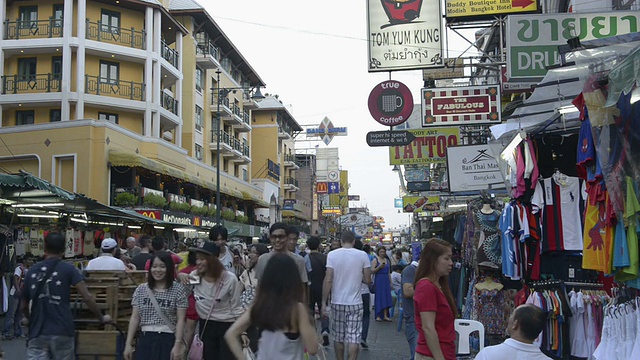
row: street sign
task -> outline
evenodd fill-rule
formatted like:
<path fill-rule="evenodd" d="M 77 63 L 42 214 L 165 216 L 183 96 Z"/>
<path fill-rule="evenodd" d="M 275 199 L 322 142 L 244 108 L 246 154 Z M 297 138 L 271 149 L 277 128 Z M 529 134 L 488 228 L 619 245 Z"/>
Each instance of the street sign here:
<path fill-rule="evenodd" d="M 399 81 L 391 80 L 380 82 L 371 92 L 368 99 L 368 108 L 374 120 L 383 125 L 388 126 L 396 126 L 405 122 L 409 117 L 413 111 L 413 98 L 411 92 L 407 86 Z"/>
<path fill-rule="evenodd" d="M 418 191 L 429 191 L 430 189 L 430 182 L 428 181 L 415 181 L 413 182 L 407 182 L 406 186 L 408 191 L 413 191 L 411 192 Z"/>
<path fill-rule="evenodd" d="M 375 131 L 373 132 L 368 132 L 366 138 L 366 142 L 370 147 L 393 146 L 402 146 L 409 145 L 414 139 L 415 141 L 415 136 L 411 132 L 407 131 Z"/>

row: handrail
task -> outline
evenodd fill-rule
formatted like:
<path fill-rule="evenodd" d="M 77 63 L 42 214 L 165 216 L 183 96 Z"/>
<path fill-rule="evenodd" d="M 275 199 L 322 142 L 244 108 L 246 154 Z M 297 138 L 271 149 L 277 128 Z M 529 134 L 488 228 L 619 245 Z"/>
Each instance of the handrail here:
<path fill-rule="evenodd" d="M 250 124 L 250 115 L 248 111 L 244 110 L 243 111 L 243 120 L 246 124 Z"/>
<path fill-rule="evenodd" d="M 162 40 L 161 45 L 162 47 L 161 52 L 161 56 L 176 68 L 178 68 L 179 59 L 179 55 L 178 51 L 169 47 L 164 40 Z"/>
<path fill-rule="evenodd" d="M 219 61 L 219 51 L 217 47 L 212 43 L 210 41 L 206 41 L 204 42 L 198 42 L 196 45 L 196 55 L 210 55 L 217 61 Z"/>
<path fill-rule="evenodd" d="M 1 76 L 2 90 L 2 94 L 34 93 L 41 92 L 57 92 L 61 91 L 61 76 L 58 74 L 52 74 L 14 75 Z"/>
<path fill-rule="evenodd" d="M 163 92 L 162 95 L 162 104 L 161 102 L 162 107 L 172 112 L 173 114 L 178 115 L 178 111 L 179 101 L 175 99 L 167 93 Z"/>
<path fill-rule="evenodd" d="M 102 42 L 113 42 L 124 45 L 127 45 L 133 48 L 146 49 L 146 42 L 145 40 L 146 34 L 145 30 L 137 30 L 133 27 L 127 29 L 104 24 L 101 21 L 91 22 L 87 17 L 86 22 L 86 38 L 90 40 L 94 40 Z"/>
<path fill-rule="evenodd" d="M 123 98 L 129 98 L 130 100 L 145 101 L 145 84 L 129 81 L 107 79 L 97 76 L 85 75 L 85 92 L 88 93 L 98 95 L 108 95 L 106 96 L 116 95 Z"/>
<path fill-rule="evenodd" d="M 21 38 L 42 38 L 63 37 L 63 19 L 55 19 L 50 16 L 48 20 L 22 20 L 16 19 L 16 21 L 9 21 L 7 18 L 4 22 L 4 40 L 17 40 Z"/>

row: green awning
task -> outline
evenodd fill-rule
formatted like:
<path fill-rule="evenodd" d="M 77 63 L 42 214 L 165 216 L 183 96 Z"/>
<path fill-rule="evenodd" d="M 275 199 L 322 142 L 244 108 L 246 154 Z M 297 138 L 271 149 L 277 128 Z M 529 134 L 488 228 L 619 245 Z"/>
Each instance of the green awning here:
<path fill-rule="evenodd" d="M 640 84 L 640 47 L 638 47 L 619 64 L 611 70 L 608 76 L 611 81 L 609 81 L 609 85 L 607 101 L 605 107 L 613 106 L 617 103 L 619 98 L 622 93 L 627 94 L 638 84 Z"/>
<path fill-rule="evenodd" d="M 21 188 L 25 190 L 31 190 L 35 189 L 48 192 L 62 199 L 70 201 L 76 199 L 76 194 L 70 192 L 48 182 L 29 173 L 23 172 L 19 174 L 0 174 L 0 186 L 9 187 Z"/>

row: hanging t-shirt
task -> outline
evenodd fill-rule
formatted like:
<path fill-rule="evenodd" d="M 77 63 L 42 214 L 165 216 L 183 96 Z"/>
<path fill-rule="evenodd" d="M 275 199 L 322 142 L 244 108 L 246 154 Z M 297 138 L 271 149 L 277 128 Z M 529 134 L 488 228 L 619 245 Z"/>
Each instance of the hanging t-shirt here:
<path fill-rule="evenodd" d="M 582 268 L 600 271 L 606 273 L 612 273 L 611 262 L 614 228 L 606 224 L 606 205 L 602 201 L 594 204 L 589 200 L 587 206 L 585 213 L 584 240 L 584 245 L 582 263 Z"/>
<path fill-rule="evenodd" d="M 513 226 L 512 227 L 513 219 L 513 207 L 510 203 L 506 203 L 501 216 L 499 226 L 501 232 L 502 240 L 501 246 L 502 248 L 502 270 L 504 275 L 511 278 L 513 280 L 518 280 L 519 278 L 515 272 L 516 261 L 515 254 L 515 239 L 512 232 Z"/>
<path fill-rule="evenodd" d="M 541 220 L 542 226 L 542 244 L 543 252 L 548 251 L 575 250 L 583 250 L 583 241 L 582 236 L 583 228 L 581 218 L 583 212 L 585 196 L 583 182 L 578 178 L 560 174 L 549 178 L 543 179 L 538 183 L 532 200 L 532 204 L 542 210 Z"/>
<path fill-rule="evenodd" d="M 623 268 L 616 279 L 622 281 L 631 280 L 637 278 L 639 273 L 638 237 L 637 232 L 640 228 L 638 225 L 638 219 L 637 215 L 640 210 L 640 204 L 637 198 L 633 180 L 627 176 L 626 179 L 626 195 L 624 219 L 626 224 L 628 224 L 627 235 L 627 240 L 629 256 L 629 266 Z"/>

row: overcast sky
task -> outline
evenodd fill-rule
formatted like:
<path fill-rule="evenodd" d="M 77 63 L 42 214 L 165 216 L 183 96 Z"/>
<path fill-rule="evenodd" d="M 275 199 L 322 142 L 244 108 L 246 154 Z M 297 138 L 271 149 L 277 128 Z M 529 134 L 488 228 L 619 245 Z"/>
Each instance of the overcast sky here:
<path fill-rule="evenodd" d="M 393 199 L 399 195 L 399 179 L 389 163 L 389 152 L 387 147 L 370 148 L 365 142 L 366 132 L 389 129 L 374 121 L 368 111 L 367 99 L 374 86 L 389 78 L 389 73 L 368 73 L 367 48 L 366 0 L 335 1 L 251 0 L 233 1 L 199 0 L 267 85 L 262 93 L 278 94 L 280 99 L 300 125 L 318 124 L 326 115 L 337 127 L 348 127 L 347 137 L 335 137 L 328 147 L 339 147 L 341 169 L 349 171 L 350 195 L 360 195 L 361 202 L 351 202 L 350 206 L 368 206 L 373 215 L 384 216 L 388 228 L 409 224 L 409 215 L 394 209 Z M 420 91 L 423 83 L 421 70 L 392 72 L 391 78 L 405 83 L 412 92 L 415 101 L 419 101 Z M 449 56 L 457 56 L 469 46 L 449 30 Z M 296 143 L 296 148 L 327 147 L 322 143 Z M 473 31 L 466 31 L 467 36 L 473 35 Z"/>

